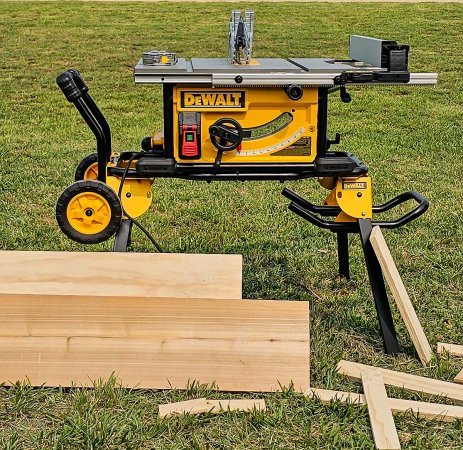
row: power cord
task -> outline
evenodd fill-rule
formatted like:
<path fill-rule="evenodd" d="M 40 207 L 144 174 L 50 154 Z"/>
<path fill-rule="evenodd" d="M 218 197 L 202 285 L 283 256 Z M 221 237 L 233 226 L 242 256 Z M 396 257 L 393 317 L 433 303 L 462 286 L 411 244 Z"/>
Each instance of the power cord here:
<path fill-rule="evenodd" d="M 126 212 L 122 205 L 123 210 L 123 214 L 130 220 L 142 231 L 155 247 L 159 253 L 163 253 L 164 251 L 152 236 L 138 221 L 133 218 Z M 122 204 L 122 194 L 123 186 L 125 182 L 130 166 L 134 159 L 143 153 L 134 153 L 128 160 L 122 176 L 117 195 L 121 201 L 121 206 Z"/>

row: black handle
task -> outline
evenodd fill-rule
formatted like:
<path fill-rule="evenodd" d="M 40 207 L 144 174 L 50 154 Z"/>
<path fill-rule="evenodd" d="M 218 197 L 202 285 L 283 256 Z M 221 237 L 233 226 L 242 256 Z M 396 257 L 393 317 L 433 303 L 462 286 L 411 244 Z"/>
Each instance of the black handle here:
<path fill-rule="evenodd" d="M 426 212 L 429 207 L 429 201 L 421 194 L 415 191 L 410 191 L 403 193 L 383 204 L 378 206 L 373 206 L 373 213 L 379 213 L 387 211 L 409 200 L 413 200 L 418 204 L 415 208 L 396 220 L 392 221 L 383 221 L 371 222 L 375 225 L 379 225 L 384 228 L 394 229 L 404 225 L 416 219 Z"/>
<path fill-rule="evenodd" d="M 65 71 L 57 76 L 56 81 L 58 85 L 62 91 L 68 101 L 73 103 L 74 102 L 81 98 L 82 94 L 81 90 L 80 90 L 75 81 L 73 74 L 69 71 Z"/>
<path fill-rule="evenodd" d="M 214 145 L 219 152 L 231 151 L 237 148 L 243 140 L 243 129 L 239 123 L 235 119 L 229 118 L 221 118 L 209 127 L 209 132 L 212 144 Z"/>
<path fill-rule="evenodd" d="M 289 209 L 311 223 L 321 228 L 328 229 L 334 232 L 344 231 L 347 232 L 358 232 L 358 222 L 344 223 L 325 220 L 317 216 L 316 213 L 325 216 L 335 216 L 340 212 L 340 208 L 335 206 L 317 206 L 307 201 L 295 193 L 285 188 L 282 193 L 286 197 L 292 200 L 289 206 Z M 381 213 L 389 210 L 409 200 L 414 200 L 418 205 L 413 209 L 396 220 L 388 221 L 372 221 L 373 226 L 379 225 L 383 228 L 394 229 L 402 226 L 416 219 L 426 212 L 429 206 L 429 201 L 421 194 L 415 191 L 407 191 L 381 205 L 373 206 L 373 213 Z"/>
<path fill-rule="evenodd" d="M 88 87 L 81 75 L 76 69 L 71 68 L 57 76 L 56 81 L 58 85 L 62 91 L 68 101 L 73 103 L 84 94 L 88 92 Z"/>
<path fill-rule="evenodd" d="M 72 75 L 72 76 L 76 85 L 80 90 L 82 94 L 88 92 L 88 87 L 80 73 L 77 69 L 72 68 L 67 71 Z"/>
<path fill-rule="evenodd" d="M 322 216 L 328 216 L 335 217 L 341 212 L 341 208 L 338 206 L 328 206 L 326 205 L 322 206 L 316 205 L 304 199 L 293 191 L 287 188 L 283 188 L 282 195 L 289 199 L 295 204 L 311 212 L 318 214 Z"/>

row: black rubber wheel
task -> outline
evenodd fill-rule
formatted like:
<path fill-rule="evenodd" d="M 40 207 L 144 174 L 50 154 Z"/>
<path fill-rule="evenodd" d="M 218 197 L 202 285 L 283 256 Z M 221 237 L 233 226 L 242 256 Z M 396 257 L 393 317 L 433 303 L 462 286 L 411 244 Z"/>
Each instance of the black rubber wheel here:
<path fill-rule="evenodd" d="M 97 244 L 107 240 L 117 232 L 121 224 L 123 213 L 121 202 L 114 190 L 104 183 L 94 180 L 81 180 L 73 183 L 62 193 L 58 200 L 56 207 L 56 218 L 59 226 L 65 235 L 77 242 L 84 244 Z"/>
<path fill-rule="evenodd" d="M 92 153 L 84 158 L 79 164 L 76 169 L 75 174 L 75 181 L 88 180 L 96 180 L 98 175 L 98 158 L 97 153 Z"/>

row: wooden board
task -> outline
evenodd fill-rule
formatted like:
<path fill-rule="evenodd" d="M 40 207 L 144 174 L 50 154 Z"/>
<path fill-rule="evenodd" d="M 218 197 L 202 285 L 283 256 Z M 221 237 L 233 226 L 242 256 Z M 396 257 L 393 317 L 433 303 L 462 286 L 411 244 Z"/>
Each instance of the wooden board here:
<path fill-rule="evenodd" d="M 212 255 L 198 254 L 86 252 L 36 252 L 0 251 L 0 293 L 25 294 L 38 294 L 112 296 L 167 297 L 215 298 L 236 299 L 242 298 L 242 255 Z"/>
<path fill-rule="evenodd" d="M 463 368 L 456 376 L 454 380 L 456 384 L 457 383 L 463 384 Z"/>
<path fill-rule="evenodd" d="M 401 448 L 391 409 L 390 409 L 387 395 L 383 380 L 381 376 L 368 370 L 362 372 L 362 382 L 365 398 L 367 402 L 369 416 L 376 448 L 379 450 L 398 450 Z"/>
<path fill-rule="evenodd" d="M 454 421 L 458 419 L 463 419 L 463 407 L 459 406 L 439 404 L 435 403 L 407 400 L 392 398 L 388 397 L 388 402 L 389 406 L 393 413 L 404 413 L 410 411 L 414 414 L 422 418 L 441 421 Z M 366 400 L 365 395 L 356 393 L 311 388 L 306 393 L 307 396 L 312 397 L 317 396 L 323 403 L 329 403 L 332 401 L 338 401 L 348 403 L 366 404 Z"/>
<path fill-rule="evenodd" d="M 264 399 L 233 399 L 229 400 L 206 400 L 213 413 L 217 413 L 229 411 L 242 411 L 247 412 L 255 410 L 260 411 L 266 411 L 266 404 Z"/>
<path fill-rule="evenodd" d="M 211 407 L 209 406 L 206 398 L 199 398 L 185 401 L 159 405 L 158 409 L 159 417 L 163 418 L 175 415 L 195 414 L 208 412 Z"/>
<path fill-rule="evenodd" d="M 445 352 L 447 352 L 452 355 L 457 356 L 463 356 L 463 345 L 450 344 L 446 343 L 440 343 L 440 341 L 437 345 L 437 353 L 441 354 Z"/>
<path fill-rule="evenodd" d="M 293 382 L 296 390 L 303 392 L 309 387 L 309 314 L 308 301 L 286 301 L 161 298 L 64 296 L 0 294 L 0 382 L 10 384 L 28 377 L 32 385 L 71 386 L 72 382 L 91 386 L 91 380 L 109 377 L 113 371 L 125 386 L 147 388 L 185 388 L 193 379 L 202 383 L 217 383 L 220 390 L 231 391 L 274 391 Z"/>
<path fill-rule="evenodd" d="M 338 373 L 345 375 L 349 378 L 354 380 L 361 381 L 361 371 L 370 370 L 382 376 L 385 384 L 398 387 L 417 392 L 423 392 L 428 394 L 446 397 L 457 400 L 463 401 L 463 387 L 454 383 L 448 382 L 391 370 L 380 368 L 370 366 L 343 360 L 341 360 L 337 367 Z"/>
<path fill-rule="evenodd" d="M 422 363 L 427 366 L 430 363 L 433 353 L 423 329 L 414 309 L 404 285 L 379 226 L 375 226 L 371 232 L 370 241 L 381 266 L 382 270 L 396 302 L 399 310 Z"/>
<path fill-rule="evenodd" d="M 240 411 L 247 412 L 255 410 L 262 411 L 266 410 L 265 400 L 261 399 L 242 399 L 220 400 L 208 400 L 204 398 L 186 401 L 159 405 L 159 417 L 163 418 L 175 415 L 206 413 L 220 413 L 230 411 Z"/>

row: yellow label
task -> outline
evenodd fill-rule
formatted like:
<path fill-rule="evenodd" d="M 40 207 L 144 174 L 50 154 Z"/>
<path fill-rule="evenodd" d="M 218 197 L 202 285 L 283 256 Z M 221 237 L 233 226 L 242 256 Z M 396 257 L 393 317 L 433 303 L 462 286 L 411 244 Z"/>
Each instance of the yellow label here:
<path fill-rule="evenodd" d="M 211 92 L 199 92 L 181 91 L 181 107 L 184 108 L 198 109 L 203 108 L 228 108 L 245 109 L 245 91 Z"/>
<path fill-rule="evenodd" d="M 350 182 L 344 181 L 342 185 L 342 189 L 345 190 L 366 190 L 367 188 L 367 183 L 365 182 Z"/>

